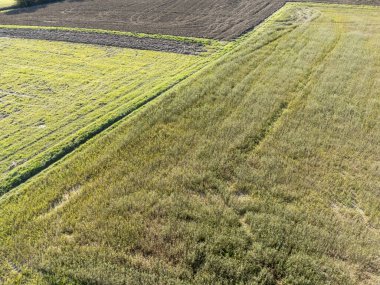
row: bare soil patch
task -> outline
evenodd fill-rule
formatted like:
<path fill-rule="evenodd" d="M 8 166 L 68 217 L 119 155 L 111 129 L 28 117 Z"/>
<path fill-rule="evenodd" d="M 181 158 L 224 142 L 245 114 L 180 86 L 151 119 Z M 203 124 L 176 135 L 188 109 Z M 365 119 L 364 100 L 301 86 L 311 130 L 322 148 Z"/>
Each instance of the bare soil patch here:
<path fill-rule="evenodd" d="M 16 29 L 0 28 L 0 37 L 20 38 L 31 39 L 39 39 L 55 41 L 59 41 L 80 43 L 102 45 L 127 48 L 172 52 L 184 54 L 197 54 L 205 50 L 204 46 L 200 43 L 183 42 L 174 40 L 147 38 L 141 38 L 122 35 L 91 32 L 70 31 L 58 30 L 32 29 Z"/>

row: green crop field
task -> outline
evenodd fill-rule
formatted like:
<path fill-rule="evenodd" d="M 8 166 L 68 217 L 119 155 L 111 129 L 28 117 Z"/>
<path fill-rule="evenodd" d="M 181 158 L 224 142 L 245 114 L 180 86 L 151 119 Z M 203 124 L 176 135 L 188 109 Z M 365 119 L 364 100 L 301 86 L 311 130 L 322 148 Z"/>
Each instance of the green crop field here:
<path fill-rule="evenodd" d="M 310 4 L 288 4 L 267 21 L 244 38 L 236 48 L 127 119 L 122 121 L 36 177 L 0 198 L 0 279 L 6 284 L 320 284 L 380 284 L 380 206 L 379 202 L 380 168 L 380 12 L 380 8 Z M 148 78 L 167 82 L 172 76 L 198 62 L 199 58 L 155 53 L 146 53 L 113 49 L 73 46 L 58 44 L 41 44 L 22 53 L 23 62 L 30 56 L 28 63 L 39 76 L 35 77 L 20 62 L 15 47 L 25 47 L 25 41 L 2 40 L 2 52 L 13 54 L 0 59 L 8 72 L 1 71 L 1 84 L 8 99 L 10 116 L 15 114 L 9 127 L 16 131 L 23 125 L 31 126 L 28 135 L 19 139 L 34 139 L 51 126 L 78 117 L 78 110 L 87 110 L 92 97 L 99 107 L 126 92 L 123 88 L 129 77 L 139 78 L 136 88 Z M 49 62 L 42 64 L 44 55 L 60 53 L 60 68 Z M 127 64 L 137 71 L 132 74 L 119 73 L 119 64 Z M 40 108 L 37 115 L 23 116 L 32 102 Z M 49 103 L 56 91 L 59 106 Z M 34 88 L 24 86 L 27 79 L 36 83 Z M 83 120 L 75 120 L 73 124 L 87 124 L 85 115 Z M 154 78 L 157 73 L 165 78 Z"/>
<path fill-rule="evenodd" d="M 0 192 L 5 191 L 27 178 L 37 170 L 55 160 L 86 139 L 88 135 L 97 132 L 137 106 L 203 66 L 208 60 L 209 53 L 204 55 L 192 56 L 164 52 L 144 51 L 108 47 L 30 40 L 0 38 L 0 125 Z"/>

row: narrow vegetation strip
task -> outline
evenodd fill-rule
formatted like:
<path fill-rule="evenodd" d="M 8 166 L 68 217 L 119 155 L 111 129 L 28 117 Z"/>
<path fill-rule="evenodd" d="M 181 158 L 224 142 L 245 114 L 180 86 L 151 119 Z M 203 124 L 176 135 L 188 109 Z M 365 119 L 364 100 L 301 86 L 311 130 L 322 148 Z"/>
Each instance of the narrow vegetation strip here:
<path fill-rule="evenodd" d="M 0 37 L 21 38 L 68 42 L 100 45 L 135 49 L 161 51 L 178 53 L 183 54 L 199 54 L 206 51 L 205 46 L 201 43 L 195 43 L 165 39 L 160 39 L 136 37 L 113 34 L 90 32 L 85 32 L 70 30 L 36 29 L 19 28 L 15 29 L 9 28 L 0 28 Z"/>
<path fill-rule="evenodd" d="M 13 25 L 1 24 L 0 27 L 2 29 L 23 29 L 55 31 L 81 32 L 84 33 L 92 33 L 112 35 L 130 37 L 138 38 L 159 39 L 169 40 L 181 42 L 198 44 L 208 46 L 218 46 L 223 45 L 223 41 L 218 41 L 218 40 L 202 38 L 192 37 L 178 36 L 167 34 L 151 34 L 135 32 L 126 31 L 108 30 L 92 28 L 67 27 L 45 26 L 18 25 Z"/>

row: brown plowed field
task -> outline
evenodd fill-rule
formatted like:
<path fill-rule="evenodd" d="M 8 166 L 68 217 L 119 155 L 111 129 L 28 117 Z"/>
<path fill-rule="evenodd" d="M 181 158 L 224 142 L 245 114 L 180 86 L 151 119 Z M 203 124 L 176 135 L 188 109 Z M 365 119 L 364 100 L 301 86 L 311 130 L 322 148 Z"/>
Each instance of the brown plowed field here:
<path fill-rule="evenodd" d="M 260 23 L 284 4 L 284 0 L 154 0 L 84 0 L 82 1 L 66 1 L 12 11 L 6 14 L 0 14 L 0 24 L 36 25 L 41 26 L 56 26 L 90 28 L 125 31 L 148 33 L 211 38 L 229 40 L 238 36 Z"/>

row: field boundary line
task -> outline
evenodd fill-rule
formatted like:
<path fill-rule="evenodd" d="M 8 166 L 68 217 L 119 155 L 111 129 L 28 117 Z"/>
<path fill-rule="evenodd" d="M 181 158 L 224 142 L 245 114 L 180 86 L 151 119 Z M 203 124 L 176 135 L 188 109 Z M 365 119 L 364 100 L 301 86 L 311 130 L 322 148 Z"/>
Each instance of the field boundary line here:
<path fill-rule="evenodd" d="M 226 42 L 219 40 L 202 38 L 178 36 L 162 34 L 154 34 L 131 32 L 126 32 L 122 31 L 101 29 L 89 28 L 77 28 L 57 26 L 58 27 L 50 26 L 44 26 L 22 25 L 10 25 L 0 24 L 0 29 L 23 29 L 38 30 L 59 31 L 63 31 L 78 32 L 96 34 L 103 34 L 123 36 L 127 36 L 136 38 L 159 39 L 171 40 L 179 42 L 194 43 L 200 43 L 205 45 L 209 45 L 222 42 Z"/>

